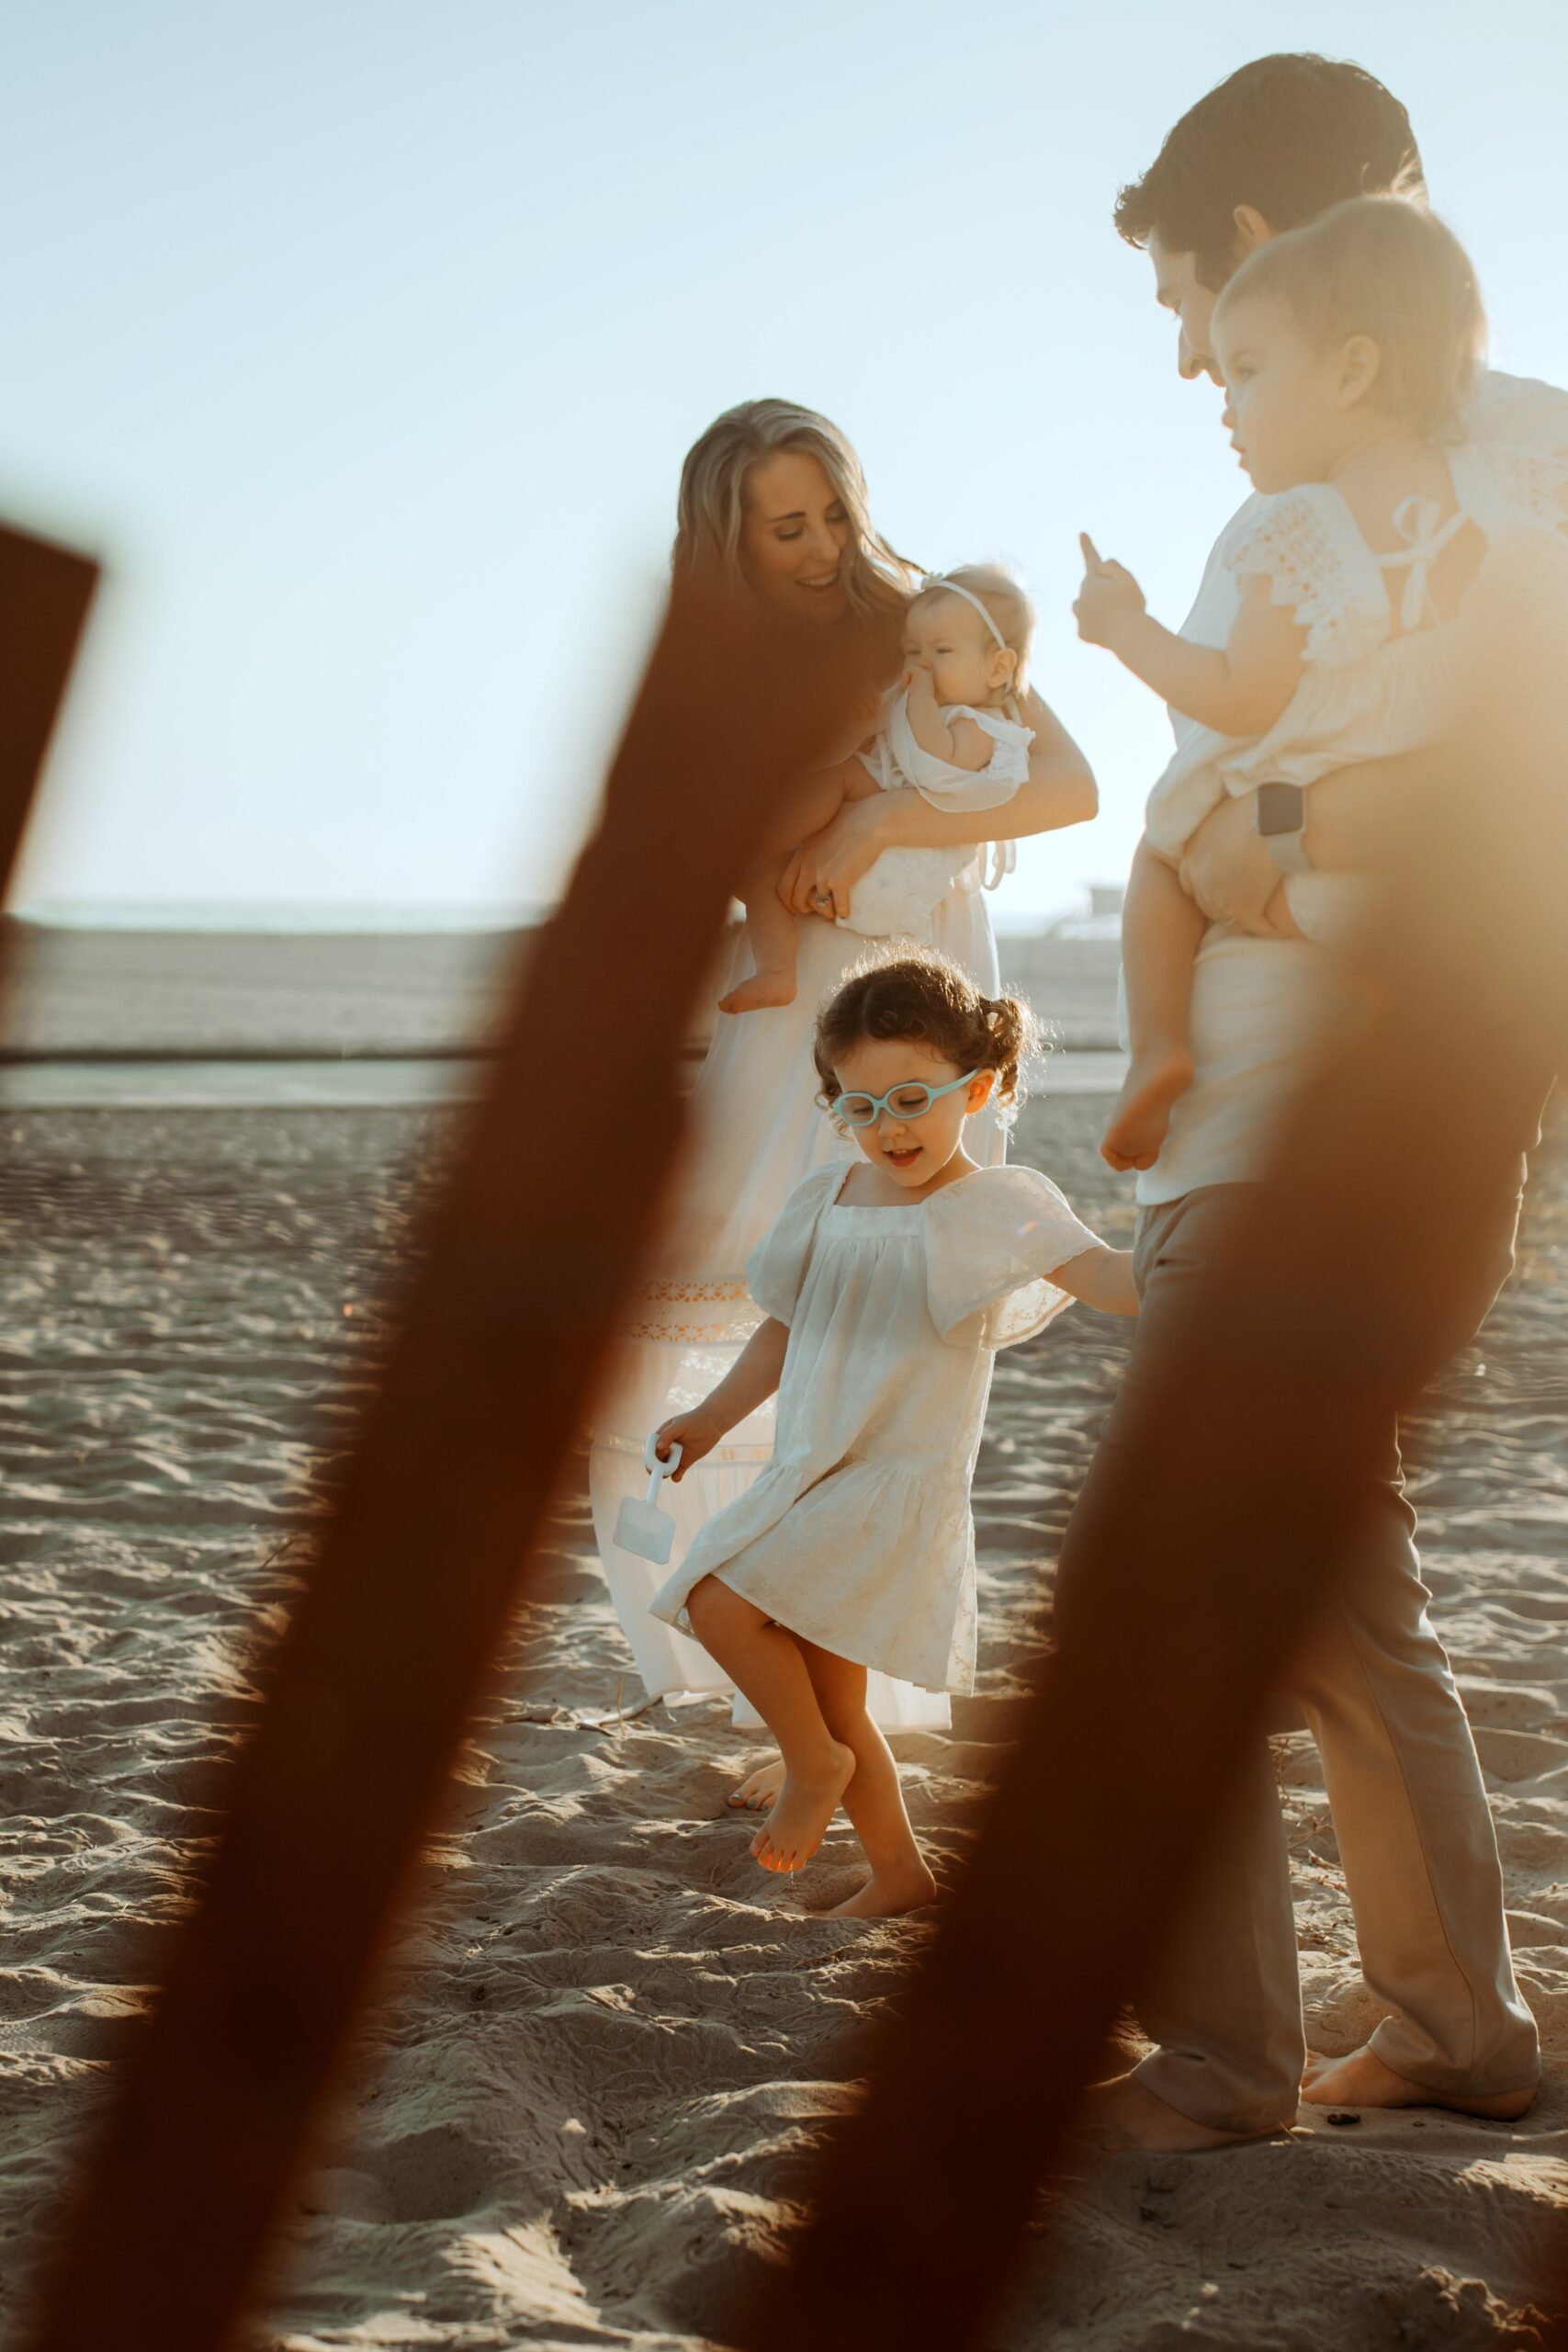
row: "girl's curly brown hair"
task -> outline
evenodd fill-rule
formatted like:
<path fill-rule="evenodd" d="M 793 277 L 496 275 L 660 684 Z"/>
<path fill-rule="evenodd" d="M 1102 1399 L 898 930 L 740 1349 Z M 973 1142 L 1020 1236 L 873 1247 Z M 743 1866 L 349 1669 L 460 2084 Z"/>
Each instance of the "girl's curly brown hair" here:
<path fill-rule="evenodd" d="M 933 950 L 861 966 L 853 970 L 819 1013 L 813 1045 L 822 1105 L 830 1109 L 841 1091 L 834 1065 L 843 1053 L 863 1040 L 914 1040 L 961 1070 L 990 1069 L 998 1073 L 993 1098 L 1004 1125 L 1011 1125 L 1024 1098 L 1021 1063 L 1042 1043 L 1038 1026 L 1029 1008 L 1015 997 L 986 998 L 956 964 Z"/>

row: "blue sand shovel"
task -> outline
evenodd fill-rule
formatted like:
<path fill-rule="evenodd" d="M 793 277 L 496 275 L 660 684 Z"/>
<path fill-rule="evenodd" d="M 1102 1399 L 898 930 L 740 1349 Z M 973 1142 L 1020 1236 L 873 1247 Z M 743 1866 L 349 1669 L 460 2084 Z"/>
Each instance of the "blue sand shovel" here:
<path fill-rule="evenodd" d="M 655 1452 L 657 1432 L 647 1440 L 643 1459 L 651 1475 L 646 1498 L 623 1500 L 615 1524 L 615 1542 L 619 1547 L 660 1566 L 668 1564 L 676 1527 L 672 1516 L 656 1508 L 660 1481 L 679 1468 L 682 1451 L 678 1442 L 671 1444 L 669 1460 L 660 1460 Z"/>

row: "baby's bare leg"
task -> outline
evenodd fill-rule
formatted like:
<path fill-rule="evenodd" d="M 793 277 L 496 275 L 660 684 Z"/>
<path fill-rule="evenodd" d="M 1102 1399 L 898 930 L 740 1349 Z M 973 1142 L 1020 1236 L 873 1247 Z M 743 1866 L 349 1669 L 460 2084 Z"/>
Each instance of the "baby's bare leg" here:
<path fill-rule="evenodd" d="M 719 1008 L 724 1013 L 735 1014 L 792 1003 L 796 992 L 796 919 L 778 898 L 777 888 L 783 870 L 783 861 L 775 856 L 743 877 L 740 894 L 747 908 L 746 936 L 752 964 L 752 974 L 719 999 Z"/>
<path fill-rule="evenodd" d="M 752 974 L 719 1000 L 719 1010 L 730 1015 L 792 1003 L 796 990 L 797 920 L 777 895 L 785 861 L 798 844 L 831 821 L 847 797 L 840 770 L 814 772 L 788 787 L 766 832 L 758 862 L 742 879 L 739 894 L 747 909 L 747 938 L 752 960 Z"/>
<path fill-rule="evenodd" d="M 1201 911 L 1182 889 L 1177 874 L 1143 841 L 1135 854 L 1122 915 L 1122 950 L 1132 1053 L 1131 1066 L 1100 1147 L 1103 1158 L 1118 1170 L 1152 1167 L 1167 1135 L 1172 1105 L 1191 1082 L 1193 1066 L 1189 1024 L 1193 967 L 1206 924 Z"/>
<path fill-rule="evenodd" d="M 694 1634 L 761 1713 L 780 1744 L 786 1778 L 768 1820 L 752 1839 L 750 1852 L 764 1869 L 787 1872 L 803 1867 L 819 1845 L 855 1769 L 854 1752 L 827 1726 L 798 1639 L 713 1575 L 701 1579 L 687 1599 L 688 1614 Z"/>
<path fill-rule="evenodd" d="M 829 1733 L 854 1754 L 854 1771 L 844 1792 L 843 1804 L 866 1854 L 872 1875 L 853 1895 L 833 1907 L 826 1916 L 883 1917 L 911 1911 L 935 1899 L 936 1882 L 922 1857 L 905 1807 L 897 1770 L 886 1738 L 866 1710 L 866 1669 L 802 1639 L 800 1648 Z"/>

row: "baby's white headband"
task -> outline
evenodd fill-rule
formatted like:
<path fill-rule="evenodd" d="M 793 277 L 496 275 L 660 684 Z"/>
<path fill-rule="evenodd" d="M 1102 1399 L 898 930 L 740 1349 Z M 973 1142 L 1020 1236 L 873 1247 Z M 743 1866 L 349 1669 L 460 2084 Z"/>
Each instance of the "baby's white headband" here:
<path fill-rule="evenodd" d="M 939 591 L 957 595 L 970 604 L 981 616 L 998 648 L 1004 651 L 1010 650 L 1003 635 L 993 616 L 979 597 L 961 583 L 943 575 L 925 575 L 920 593 L 924 594 Z"/>

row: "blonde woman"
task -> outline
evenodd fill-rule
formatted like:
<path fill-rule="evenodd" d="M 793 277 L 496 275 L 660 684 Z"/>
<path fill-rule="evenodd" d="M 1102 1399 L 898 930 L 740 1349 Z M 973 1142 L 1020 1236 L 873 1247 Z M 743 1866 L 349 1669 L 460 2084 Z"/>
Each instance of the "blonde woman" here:
<path fill-rule="evenodd" d="M 790 859 L 778 890 L 796 917 L 797 993 L 789 1004 L 722 1018 L 693 1094 L 688 1147 L 657 1270 L 637 1302 L 593 1429 L 591 1488 L 596 1539 L 617 1613 L 649 1694 L 733 1689 L 728 1676 L 690 1637 L 649 1616 L 648 1603 L 707 1519 L 742 1494 L 768 1461 L 773 1440 L 771 1399 L 736 1428 L 660 1501 L 677 1520 L 672 1559 L 664 1570 L 619 1549 L 612 1540 L 620 1503 L 644 1487 L 643 1448 L 651 1430 L 702 1400 L 727 1373 L 761 1319 L 744 1281 L 744 1262 L 802 1178 L 842 1148 L 817 1103 L 812 1043 L 817 1011 L 867 948 L 863 936 L 837 927 L 861 876 L 887 848 L 972 846 L 977 866 L 987 845 L 1087 820 L 1098 805 L 1092 775 L 1075 743 L 1035 694 L 1021 697 L 1023 721 L 1032 731 L 1028 778 L 998 811 L 943 811 L 907 786 L 849 804 Z M 904 616 L 919 577 L 871 525 L 862 467 L 845 437 L 822 415 L 781 400 L 748 401 L 720 416 L 687 454 L 680 488 L 674 569 L 716 563 L 777 611 L 863 635 L 888 685 L 898 677 Z M 999 989 L 995 944 L 983 894 L 969 872 L 935 910 L 932 941 L 989 996 Z M 883 1728 L 929 1727 L 948 1721 L 948 1701 L 873 1675 L 867 1706 Z M 1005 1129 L 990 1109 L 972 1122 L 970 1151 L 984 1165 L 1005 1157 Z M 771 1764 L 733 1794 L 735 1804 L 770 1804 L 783 1772 Z M 745 942 L 737 942 L 735 981 L 745 968 Z"/>

